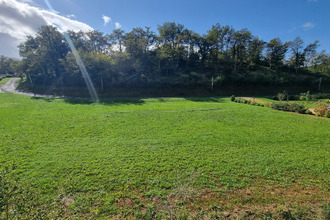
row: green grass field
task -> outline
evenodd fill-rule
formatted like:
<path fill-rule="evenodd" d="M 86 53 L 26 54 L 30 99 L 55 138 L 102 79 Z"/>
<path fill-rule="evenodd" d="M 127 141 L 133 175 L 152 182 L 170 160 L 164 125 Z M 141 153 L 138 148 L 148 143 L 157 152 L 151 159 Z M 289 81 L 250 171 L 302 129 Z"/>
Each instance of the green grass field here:
<path fill-rule="evenodd" d="M 0 218 L 44 219 L 69 218 L 192 219 L 242 218 L 281 219 L 327 219 L 330 215 L 330 139 L 329 135 L 330 119 L 276 111 L 269 108 L 234 103 L 225 98 L 109 99 L 96 104 L 85 100 L 68 100 L 28 97 L 2 93 L 0 97 L 0 175 L 2 203 L 0 207 Z"/>

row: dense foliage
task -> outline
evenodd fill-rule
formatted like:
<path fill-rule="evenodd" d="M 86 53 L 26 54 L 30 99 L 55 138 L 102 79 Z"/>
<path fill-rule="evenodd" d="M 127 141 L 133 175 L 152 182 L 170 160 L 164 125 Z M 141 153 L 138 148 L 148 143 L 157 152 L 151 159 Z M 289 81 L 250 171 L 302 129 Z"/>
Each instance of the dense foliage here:
<path fill-rule="evenodd" d="M 278 110 L 294 112 L 301 113 L 305 113 L 307 109 L 302 105 L 300 105 L 296 103 L 291 103 L 281 102 L 279 103 L 273 103 L 271 104 L 271 108 Z"/>
<path fill-rule="evenodd" d="M 158 26 L 158 33 L 154 33 L 148 28 L 135 28 L 127 33 L 119 29 L 114 30 L 111 34 L 105 34 L 96 30 L 85 33 L 68 31 L 64 36 L 56 27 L 48 26 L 42 26 L 36 36 L 29 36 L 27 40 L 18 47 L 22 58 L 19 71 L 27 75 L 27 84 L 33 87 L 47 86 L 62 87 L 80 87 L 85 86 L 84 78 L 68 42 L 72 43 L 78 52 L 98 91 L 103 92 L 108 89 L 117 87 L 126 88 L 205 88 L 213 90 L 225 85 L 301 85 L 319 87 L 321 77 L 323 86 L 329 84 L 330 57 L 323 51 L 317 53 L 318 41 L 305 45 L 302 39 L 298 37 L 290 42 L 282 42 L 278 37 L 266 42 L 255 36 L 248 29 L 236 30 L 229 26 L 214 25 L 206 34 L 201 35 L 184 27 L 184 25 L 171 22 L 167 22 Z"/>
<path fill-rule="evenodd" d="M 15 74 L 15 69 L 16 69 L 19 62 L 18 60 L 11 58 L 6 57 L 2 55 L 0 57 L 0 80 L 4 77 L 11 76 Z"/>

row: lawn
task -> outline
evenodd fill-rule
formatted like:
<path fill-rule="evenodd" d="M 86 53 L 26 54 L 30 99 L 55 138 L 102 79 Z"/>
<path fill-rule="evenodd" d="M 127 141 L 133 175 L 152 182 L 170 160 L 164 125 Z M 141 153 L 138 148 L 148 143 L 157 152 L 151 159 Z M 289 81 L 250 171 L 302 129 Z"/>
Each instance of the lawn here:
<path fill-rule="evenodd" d="M 87 100 L 69 100 L 29 97 L 2 93 L 0 97 L 0 174 L 2 187 L 0 192 L 4 202 L 0 206 L 0 217 L 31 219 L 32 218 L 137 218 L 145 219 L 206 218 L 231 218 L 251 216 L 261 218 L 314 218 L 325 219 L 330 216 L 330 177 L 330 154 L 329 119 L 276 111 L 269 108 L 235 103 L 226 98 L 195 98 L 111 99 L 93 103 Z"/>

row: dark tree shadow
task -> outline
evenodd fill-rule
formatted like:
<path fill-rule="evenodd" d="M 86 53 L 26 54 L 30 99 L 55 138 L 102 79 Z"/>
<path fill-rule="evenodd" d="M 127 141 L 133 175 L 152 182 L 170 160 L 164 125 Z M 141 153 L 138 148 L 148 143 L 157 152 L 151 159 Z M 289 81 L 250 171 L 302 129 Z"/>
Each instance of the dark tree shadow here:
<path fill-rule="evenodd" d="M 64 101 L 65 103 L 74 104 L 86 105 L 97 104 L 113 106 L 118 105 L 141 105 L 145 103 L 146 102 L 141 99 L 137 98 L 121 98 L 105 99 L 101 99 L 97 101 L 91 99 L 75 98 L 67 98 L 69 99 L 64 99 Z"/>
<path fill-rule="evenodd" d="M 226 101 L 222 98 L 210 97 L 197 97 L 195 98 L 184 98 L 187 100 L 195 102 L 210 102 L 223 103 Z"/>
<path fill-rule="evenodd" d="M 55 100 L 55 98 L 43 97 L 31 97 L 32 100 L 41 100 L 47 102 L 51 102 Z"/>
<path fill-rule="evenodd" d="M 64 102 L 67 103 L 75 105 L 88 105 L 97 104 L 113 106 L 118 105 L 141 105 L 145 103 L 145 101 L 141 98 L 106 98 L 100 99 L 97 101 L 93 100 L 89 98 L 64 98 Z M 210 102 L 219 103 L 223 103 L 226 101 L 222 98 L 212 97 L 188 97 L 190 98 L 185 98 L 185 100 L 196 102 Z M 36 100 L 41 100 L 47 102 L 51 102 L 55 100 L 55 98 L 45 97 L 31 97 L 31 99 Z M 157 100 L 160 102 L 166 102 L 166 98 L 158 98 Z"/>

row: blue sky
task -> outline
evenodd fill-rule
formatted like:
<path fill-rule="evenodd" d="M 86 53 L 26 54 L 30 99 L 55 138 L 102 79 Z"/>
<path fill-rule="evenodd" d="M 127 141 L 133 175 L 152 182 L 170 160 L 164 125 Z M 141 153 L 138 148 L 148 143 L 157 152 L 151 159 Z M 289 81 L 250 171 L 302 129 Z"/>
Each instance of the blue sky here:
<path fill-rule="evenodd" d="M 229 25 L 238 30 L 244 28 L 249 29 L 253 35 L 257 36 L 266 41 L 278 37 L 283 41 L 289 41 L 298 36 L 302 38 L 306 44 L 319 40 L 320 44 L 319 50 L 325 49 L 330 54 L 330 27 L 329 23 L 330 19 L 330 0 L 0 0 L 0 3 L 4 1 L 16 1 L 25 3 L 38 8 L 48 10 L 46 2 L 49 2 L 58 15 L 80 22 L 105 33 L 110 33 L 117 27 L 121 27 L 125 32 L 129 32 L 135 27 L 142 27 L 149 26 L 153 31 L 157 32 L 157 26 L 167 21 L 171 21 L 183 24 L 187 28 L 202 34 L 206 33 L 214 24 Z M 104 20 L 107 16 L 109 22 L 105 24 Z"/>
<path fill-rule="evenodd" d="M 211 28 L 211 26 L 217 23 L 233 26 L 236 29 L 248 28 L 254 34 L 267 41 L 275 37 L 279 37 L 284 41 L 292 40 L 299 35 L 307 43 L 316 40 L 320 40 L 322 48 L 326 48 L 330 52 L 330 27 L 329 23 L 330 19 L 330 0 L 217 0 L 128 0 L 49 0 L 53 5 L 54 8 L 64 14 L 74 14 L 77 20 L 86 23 L 95 29 L 105 32 L 111 32 L 114 27 L 114 23 L 119 22 L 125 32 L 129 31 L 134 27 L 140 27 L 149 26 L 156 32 L 157 26 L 167 21 L 172 21 L 184 24 L 188 28 L 202 34 Z M 102 15 L 110 17 L 113 21 L 105 27 L 102 19 Z"/>

